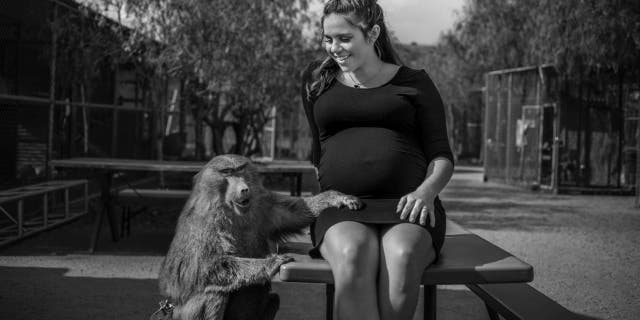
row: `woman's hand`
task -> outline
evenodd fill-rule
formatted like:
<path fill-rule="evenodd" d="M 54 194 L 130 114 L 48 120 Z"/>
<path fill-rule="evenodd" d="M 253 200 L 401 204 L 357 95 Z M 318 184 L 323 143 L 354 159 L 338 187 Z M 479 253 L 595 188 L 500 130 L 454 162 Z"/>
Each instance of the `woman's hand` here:
<path fill-rule="evenodd" d="M 435 227 L 434 201 L 437 194 L 424 189 L 419 188 L 414 191 L 400 198 L 399 202 L 397 206 L 396 212 L 399 213 L 402 220 L 408 220 L 413 223 L 418 219 L 420 225 L 426 225 L 428 218 L 430 227 Z"/>

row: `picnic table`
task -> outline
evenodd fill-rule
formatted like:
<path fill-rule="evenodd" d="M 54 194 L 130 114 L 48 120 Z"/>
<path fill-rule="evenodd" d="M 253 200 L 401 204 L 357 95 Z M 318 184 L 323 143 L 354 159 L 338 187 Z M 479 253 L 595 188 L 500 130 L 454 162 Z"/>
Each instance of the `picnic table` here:
<path fill-rule="evenodd" d="M 445 241 L 441 253 L 440 260 L 425 270 L 421 282 L 424 289 L 425 320 L 436 320 L 436 285 L 461 285 L 474 286 L 475 292 L 483 289 L 476 284 L 523 284 L 533 280 L 533 270 L 532 266 L 488 241 L 470 232 L 451 220 L 447 220 Z M 297 239 L 278 247 L 279 252 L 293 255 L 296 260 L 281 266 L 278 280 L 284 282 L 321 283 L 325 284 L 326 296 L 326 320 L 332 319 L 334 290 L 333 275 L 330 266 L 326 260 L 311 257 L 306 254 L 311 247 L 310 242 Z M 366 210 L 394 210 L 398 199 L 362 199 L 366 204 Z M 521 290 L 519 288 L 507 294 L 517 296 Z M 489 299 L 490 294 L 486 293 L 485 302 Z M 528 295 L 524 298 L 529 299 L 536 295 Z M 520 319 L 520 317 L 511 317 L 508 319 Z M 348 209 L 342 209 L 348 214 Z"/>
<path fill-rule="evenodd" d="M 103 219 L 106 215 L 110 228 L 113 241 L 118 241 L 119 235 L 115 215 L 113 211 L 113 196 L 112 192 L 113 182 L 113 177 L 116 172 L 127 171 L 177 172 L 196 173 L 207 163 L 203 161 L 146 160 L 138 159 L 79 157 L 74 158 L 58 159 L 49 161 L 49 166 L 58 169 L 90 169 L 101 173 L 100 185 L 101 193 L 100 197 L 102 205 L 100 212 L 95 222 L 89 251 L 94 252 L 96 247 Z M 306 173 L 315 173 L 315 168 L 309 161 L 281 160 L 271 161 L 254 161 L 259 172 L 265 174 L 278 174 L 290 178 L 290 191 L 292 195 L 301 195 L 302 175 Z"/>

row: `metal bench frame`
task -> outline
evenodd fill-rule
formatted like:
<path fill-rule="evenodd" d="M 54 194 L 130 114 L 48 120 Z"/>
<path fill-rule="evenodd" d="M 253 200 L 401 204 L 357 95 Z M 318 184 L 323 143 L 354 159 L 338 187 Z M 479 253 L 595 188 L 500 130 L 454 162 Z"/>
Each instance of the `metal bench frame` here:
<path fill-rule="evenodd" d="M 560 319 L 565 320 L 581 319 L 581 317 L 572 312 L 529 285 L 525 283 L 506 283 L 502 284 L 470 284 L 466 286 L 485 302 L 486 309 L 491 320 L 499 320 L 501 315 L 506 320 Z"/>
<path fill-rule="evenodd" d="M 43 231 L 51 229 L 79 218 L 88 212 L 88 184 L 87 180 L 56 180 L 0 191 L 0 211 L 1 215 L 9 220 L 10 224 L 0 229 L 0 247 L 2 247 Z M 24 202 L 33 197 L 41 197 L 41 215 L 29 217 L 25 217 Z M 79 188 L 83 189 L 82 196 L 78 199 L 70 199 L 69 195 L 71 188 Z M 62 191 L 63 195 L 62 212 L 58 211 L 55 194 Z M 83 202 L 79 211 L 71 211 L 72 204 Z M 11 203 L 15 203 L 15 211 L 8 208 Z"/>

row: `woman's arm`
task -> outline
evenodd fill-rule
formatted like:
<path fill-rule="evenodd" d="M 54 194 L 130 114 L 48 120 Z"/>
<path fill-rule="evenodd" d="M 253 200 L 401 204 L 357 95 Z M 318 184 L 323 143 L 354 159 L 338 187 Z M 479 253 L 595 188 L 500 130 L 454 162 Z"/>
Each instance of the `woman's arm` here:
<path fill-rule="evenodd" d="M 453 164 L 448 157 L 437 157 L 429 163 L 426 176 L 424 180 L 416 190 L 402 197 L 399 202 L 397 208 L 397 212 L 401 214 L 401 219 L 407 219 L 412 222 L 418 221 L 421 225 L 426 225 L 427 220 L 431 227 L 435 227 L 434 201 L 436 196 L 439 194 L 449 181 L 453 173 Z"/>
<path fill-rule="evenodd" d="M 419 137 L 422 144 L 423 151 L 428 162 L 426 176 L 422 183 L 412 192 L 402 197 L 398 203 L 397 210 L 402 219 L 407 219 L 412 222 L 418 222 L 425 226 L 428 218 L 429 225 L 435 226 L 434 199 L 448 183 L 453 173 L 453 155 L 450 148 L 447 133 L 444 105 L 436 87 L 425 71 L 417 71 L 408 85 L 415 86 L 417 93 L 413 100 L 416 107 L 416 119 Z"/>

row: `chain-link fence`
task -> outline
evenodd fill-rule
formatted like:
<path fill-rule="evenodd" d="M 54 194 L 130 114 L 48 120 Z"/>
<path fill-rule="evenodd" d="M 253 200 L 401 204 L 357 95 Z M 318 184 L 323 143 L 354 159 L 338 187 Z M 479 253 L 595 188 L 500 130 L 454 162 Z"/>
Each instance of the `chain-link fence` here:
<path fill-rule="evenodd" d="M 543 135 L 549 130 L 553 130 L 553 126 L 545 128 L 544 116 L 552 114 L 545 110 L 555 108 L 555 100 L 549 84 L 555 69 L 548 67 L 535 67 L 491 72 L 486 75 L 485 110 L 485 153 L 484 161 L 486 177 L 511 183 L 533 185 L 550 184 L 547 169 L 549 159 L 547 150 L 550 146 L 548 141 L 543 141 Z"/>
<path fill-rule="evenodd" d="M 486 74 L 485 145 L 485 170 L 486 178 L 517 184 L 547 188 L 561 192 L 615 192 L 630 193 L 636 185 L 636 174 L 639 96 L 638 82 L 605 73 L 596 74 L 580 79 L 569 79 L 559 75 L 555 67 L 545 66 L 495 71 Z"/>

